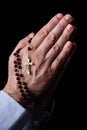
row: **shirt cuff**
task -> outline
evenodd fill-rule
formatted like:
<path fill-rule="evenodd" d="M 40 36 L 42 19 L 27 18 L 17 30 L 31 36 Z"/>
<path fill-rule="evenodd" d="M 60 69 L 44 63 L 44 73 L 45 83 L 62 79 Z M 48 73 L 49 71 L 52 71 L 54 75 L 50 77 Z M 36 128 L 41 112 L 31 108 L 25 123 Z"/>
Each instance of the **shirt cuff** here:
<path fill-rule="evenodd" d="M 11 125 L 12 127 L 14 123 L 15 124 L 17 120 L 19 120 L 24 116 L 26 115 L 27 111 L 19 104 L 12 98 L 6 93 L 4 91 L 0 91 L 0 129 L 7 130 L 5 129 L 10 129 Z"/>
<path fill-rule="evenodd" d="M 27 109 L 24 108 L 11 97 L 6 93 L 2 90 L 0 92 L 0 129 L 7 130 L 12 130 L 19 129 L 28 130 L 26 129 L 32 130 L 36 130 L 37 128 L 41 128 L 42 130 L 43 125 L 44 127 L 46 123 L 52 113 L 54 106 L 54 102 L 51 98 L 48 102 L 48 104 L 44 111 L 42 111 L 34 109 L 29 108 Z"/>

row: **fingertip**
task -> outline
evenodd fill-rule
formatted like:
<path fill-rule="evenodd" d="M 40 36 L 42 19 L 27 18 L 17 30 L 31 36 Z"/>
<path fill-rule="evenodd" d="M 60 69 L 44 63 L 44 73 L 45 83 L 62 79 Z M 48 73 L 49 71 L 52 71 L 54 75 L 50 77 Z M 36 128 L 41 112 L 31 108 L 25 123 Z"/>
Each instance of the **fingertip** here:
<path fill-rule="evenodd" d="M 74 53 L 75 52 L 77 47 L 77 43 L 75 42 L 68 41 L 67 44 L 68 42 L 68 47 L 72 52 L 73 55 Z"/>
<path fill-rule="evenodd" d="M 64 16 L 65 20 L 66 20 L 70 22 L 74 21 L 74 17 L 70 14 L 67 14 Z"/>
<path fill-rule="evenodd" d="M 34 37 L 35 33 L 33 32 L 31 32 L 31 33 L 27 35 L 24 39 L 29 39 Z"/>
<path fill-rule="evenodd" d="M 33 32 L 32 31 L 29 35 L 30 37 L 34 37 L 35 33 Z"/>
<path fill-rule="evenodd" d="M 56 18 L 62 18 L 63 16 L 63 14 L 62 13 L 58 13 L 56 16 L 58 17 Z"/>

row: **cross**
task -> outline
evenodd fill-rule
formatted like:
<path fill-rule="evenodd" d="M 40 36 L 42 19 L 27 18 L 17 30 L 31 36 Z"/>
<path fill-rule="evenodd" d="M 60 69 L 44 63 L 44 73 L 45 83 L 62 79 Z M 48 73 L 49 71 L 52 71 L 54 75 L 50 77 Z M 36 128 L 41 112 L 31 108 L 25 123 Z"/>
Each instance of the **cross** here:
<path fill-rule="evenodd" d="M 28 56 L 28 59 L 26 63 L 25 64 L 28 68 L 27 74 L 30 75 L 30 66 L 34 65 L 32 64 L 34 63 L 30 62 L 31 60 Z"/>

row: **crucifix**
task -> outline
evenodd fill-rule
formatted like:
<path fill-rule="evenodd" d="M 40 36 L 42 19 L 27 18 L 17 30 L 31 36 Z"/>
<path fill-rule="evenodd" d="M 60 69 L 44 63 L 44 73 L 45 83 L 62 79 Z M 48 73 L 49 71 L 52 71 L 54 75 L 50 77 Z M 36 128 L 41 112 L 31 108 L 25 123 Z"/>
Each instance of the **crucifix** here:
<path fill-rule="evenodd" d="M 27 74 L 30 75 L 30 66 L 34 65 L 33 64 L 31 61 L 31 60 L 28 56 L 27 62 L 25 64 L 27 67 Z"/>

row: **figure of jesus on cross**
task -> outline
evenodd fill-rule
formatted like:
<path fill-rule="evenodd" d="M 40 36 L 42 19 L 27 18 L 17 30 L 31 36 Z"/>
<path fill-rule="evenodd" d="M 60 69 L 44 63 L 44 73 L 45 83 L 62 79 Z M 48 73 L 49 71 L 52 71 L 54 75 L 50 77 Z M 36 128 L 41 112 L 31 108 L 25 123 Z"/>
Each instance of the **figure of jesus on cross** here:
<path fill-rule="evenodd" d="M 27 74 L 30 75 L 30 66 L 34 65 L 33 64 L 31 61 L 30 57 L 28 57 L 27 62 L 26 61 L 25 66 L 27 66 Z"/>

